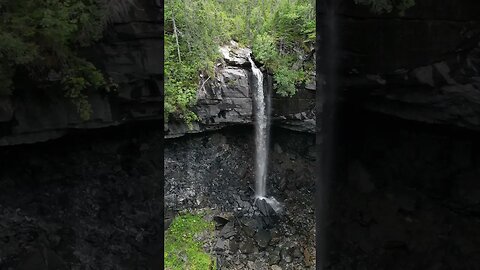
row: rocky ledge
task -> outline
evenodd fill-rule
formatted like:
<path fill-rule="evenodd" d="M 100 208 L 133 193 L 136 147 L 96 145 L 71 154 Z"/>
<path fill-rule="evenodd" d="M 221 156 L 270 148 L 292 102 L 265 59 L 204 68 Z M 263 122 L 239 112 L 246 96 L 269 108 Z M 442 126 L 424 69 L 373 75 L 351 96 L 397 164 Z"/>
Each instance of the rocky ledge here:
<path fill-rule="evenodd" d="M 341 7 L 338 21 L 340 38 L 343 47 L 339 50 L 342 63 L 342 73 L 339 80 L 350 106 L 355 106 L 409 120 L 480 130 L 480 21 L 477 15 L 480 9 L 477 1 L 466 0 L 461 3 L 446 1 L 425 0 L 416 2 L 415 6 L 408 10 L 403 17 L 395 13 L 384 15 L 374 15 L 365 7 L 348 4 Z"/>
<path fill-rule="evenodd" d="M 0 146 L 39 142 L 61 137 L 75 129 L 93 129 L 124 124 L 130 122 L 157 119 L 161 121 L 163 117 L 163 99 L 161 91 L 163 74 L 162 57 L 163 29 L 162 6 L 159 0 L 137 0 L 128 2 L 132 5 L 126 8 L 127 12 L 115 19 L 105 32 L 104 38 L 99 43 L 85 51 L 84 55 L 101 69 L 119 85 L 117 93 L 113 94 L 106 94 L 96 90 L 88 93 L 93 112 L 90 121 L 84 121 L 80 119 L 72 103 L 64 97 L 63 92 L 56 89 L 47 89 L 43 90 L 25 81 L 23 86 L 16 85 L 13 96 L 0 96 Z"/>
<path fill-rule="evenodd" d="M 220 129 L 227 126 L 252 123 L 253 115 L 253 105 L 252 92 L 254 81 L 248 58 L 251 52 L 248 48 L 240 48 L 234 41 L 227 45 L 220 48 L 224 60 L 216 65 L 215 78 L 203 78 L 199 85 L 199 90 L 197 94 L 197 104 L 194 109 L 201 120 L 189 128 L 183 122 L 170 122 L 165 125 L 165 138 L 179 137 L 189 133 L 196 133 Z M 273 92 L 273 76 L 264 71 L 264 88 L 271 96 L 272 116 L 273 124 L 293 130 L 311 133 L 315 133 L 315 84 L 311 83 L 299 89 L 293 97 L 281 97 Z"/>

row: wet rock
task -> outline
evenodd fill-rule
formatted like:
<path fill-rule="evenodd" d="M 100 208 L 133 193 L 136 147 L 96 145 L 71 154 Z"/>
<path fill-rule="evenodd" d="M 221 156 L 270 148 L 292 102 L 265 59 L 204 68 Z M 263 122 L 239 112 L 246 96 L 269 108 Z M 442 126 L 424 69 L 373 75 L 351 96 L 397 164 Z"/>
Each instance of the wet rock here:
<path fill-rule="evenodd" d="M 262 228 L 269 229 L 275 228 L 274 227 L 275 223 L 276 222 L 274 221 L 278 219 L 275 217 L 263 216 L 265 217 L 260 217 L 261 222 L 262 226 Z"/>
<path fill-rule="evenodd" d="M 225 239 L 227 239 L 235 235 L 236 233 L 235 228 L 233 222 L 230 222 L 225 225 L 224 226 L 220 232 L 220 236 Z"/>
<path fill-rule="evenodd" d="M 271 234 L 269 231 L 261 229 L 261 230 L 258 231 L 255 236 L 255 240 L 256 240 L 258 245 L 263 248 L 266 248 L 269 244 L 272 238 Z"/>
<path fill-rule="evenodd" d="M 261 213 L 265 216 L 271 216 L 276 214 L 274 210 L 266 200 L 262 199 L 257 199 L 255 202 L 255 204 L 258 208 Z"/>
<path fill-rule="evenodd" d="M 229 221 L 228 219 L 218 216 L 214 216 L 213 219 L 218 227 L 221 227 L 228 223 Z"/>

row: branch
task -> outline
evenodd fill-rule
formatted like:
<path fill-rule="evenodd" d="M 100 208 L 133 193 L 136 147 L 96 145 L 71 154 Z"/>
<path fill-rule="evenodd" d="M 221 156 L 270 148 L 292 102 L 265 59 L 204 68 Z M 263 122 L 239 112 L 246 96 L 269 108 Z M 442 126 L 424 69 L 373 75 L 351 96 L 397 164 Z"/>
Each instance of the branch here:
<path fill-rule="evenodd" d="M 172 11 L 172 18 L 174 30 L 175 40 L 176 38 L 177 52 L 179 60 L 180 63 L 181 61 L 181 57 L 179 43 L 177 31 L 178 31 L 176 26 L 175 19 Z"/>
<path fill-rule="evenodd" d="M 211 78 L 209 76 L 202 84 L 201 88 L 199 89 L 203 89 L 206 91 L 205 87 L 204 89 L 205 83 Z"/>

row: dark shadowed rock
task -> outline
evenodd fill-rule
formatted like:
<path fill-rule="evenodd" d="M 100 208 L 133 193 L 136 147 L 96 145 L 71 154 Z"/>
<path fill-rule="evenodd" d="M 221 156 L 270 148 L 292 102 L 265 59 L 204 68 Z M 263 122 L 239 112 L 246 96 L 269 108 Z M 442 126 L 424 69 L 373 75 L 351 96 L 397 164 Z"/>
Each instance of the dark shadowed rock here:
<path fill-rule="evenodd" d="M 385 16 L 372 15 L 368 10 L 350 3 L 342 6 L 339 19 L 339 28 L 340 38 L 345 46 L 341 48 L 342 64 L 345 68 L 339 81 L 345 89 L 346 99 L 351 101 L 348 106 L 355 106 L 405 119 L 428 123 L 441 124 L 480 130 L 480 84 L 478 80 L 480 73 L 480 35 L 480 20 L 470 20 L 472 11 L 479 12 L 478 2 L 468 1 L 460 5 L 452 2 L 427 0 L 406 11 L 405 18 L 393 13 Z M 430 5 L 436 5 L 434 9 L 427 8 Z M 450 10 L 448 14 L 440 10 Z"/>
<path fill-rule="evenodd" d="M 235 227 L 233 222 L 229 222 L 222 228 L 220 232 L 220 236 L 225 239 L 227 239 L 235 235 L 236 233 Z"/>
<path fill-rule="evenodd" d="M 353 161 L 349 166 L 348 176 L 351 183 L 356 185 L 359 191 L 363 193 L 367 193 L 371 192 L 376 189 L 375 188 L 375 184 L 371 181 L 371 177 L 367 170 L 364 167 L 359 161 Z"/>
<path fill-rule="evenodd" d="M 253 240 L 251 238 L 247 238 L 241 242 L 240 245 L 240 251 L 245 254 L 248 254 L 254 252 L 255 249 Z"/>
<path fill-rule="evenodd" d="M 79 117 L 75 107 L 69 99 L 65 98 L 63 92 L 58 89 L 39 90 L 35 85 L 25 86 L 30 88 L 23 91 L 14 91 L 12 96 L 0 96 L 0 125 L 3 129 L 0 133 L 0 146 L 39 142 L 57 138 L 77 129 L 94 129 L 120 125 L 131 121 L 154 120 L 162 121 L 163 117 L 163 98 L 161 94 L 163 73 L 162 58 L 163 37 L 162 17 L 163 11 L 160 5 L 156 5 L 155 1 L 143 0 L 128 1 L 125 7 L 126 12 L 116 17 L 104 32 L 104 38 L 83 53 L 87 59 L 91 61 L 104 72 L 107 77 L 111 77 L 118 86 L 118 92 L 114 94 L 106 94 L 96 90 L 88 91 L 88 100 L 92 107 L 92 115 L 90 121 L 84 121 Z"/>
<path fill-rule="evenodd" d="M 258 245 L 263 248 L 266 248 L 269 244 L 272 238 L 271 234 L 270 232 L 266 230 L 261 229 L 256 233 L 255 238 L 255 239 Z"/>
<path fill-rule="evenodd" d="M 256 199 L 255 204 L 258 208 L 261 213 L 265 216 L 271 216 L 276 214 L 274 210 L 266 200 L 262 199 Z"/>
<path fill-rule="evenodd" d="M 236 253 L 239 249 L 239 244 L 235 239 L 234 241 L 233 239 L 229 241 L 229 249 L 232 253 Z"/>
<path fill-rule="evenodd" d="M 68 269 L 65 263 L 56 253 L 49 249 L 45 248 L 41 248 L 34 251 L 23 259 L 18 268 L 20 270 L 66 270 Z"/>
<path fill-rule="evenodd" d="M 221 227 L 228 223 L 229 221 L 228 219 L 218 216 L 214 216 L 213 219 L 215 222 L 217 227 Z"/>

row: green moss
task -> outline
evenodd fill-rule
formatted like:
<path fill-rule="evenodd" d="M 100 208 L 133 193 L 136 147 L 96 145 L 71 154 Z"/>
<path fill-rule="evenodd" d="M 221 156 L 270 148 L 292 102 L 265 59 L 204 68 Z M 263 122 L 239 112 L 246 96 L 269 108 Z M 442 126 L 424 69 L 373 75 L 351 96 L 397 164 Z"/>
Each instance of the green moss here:
<path fill-rule="evenodd" d="M 202 214 L 192 214 L 188 213 L 176 217 L 165 234 L 165 252 L 164 256 L 165 260 L 165 269 L 174 270 L 205 270 L 216 269 L 215 260 L 208 253 L 203 250 L 203 243 L 195 238 L 200 234 L 203 233 L 213 237 L 214 226 L 213 222 L 207 222 Z"/>

